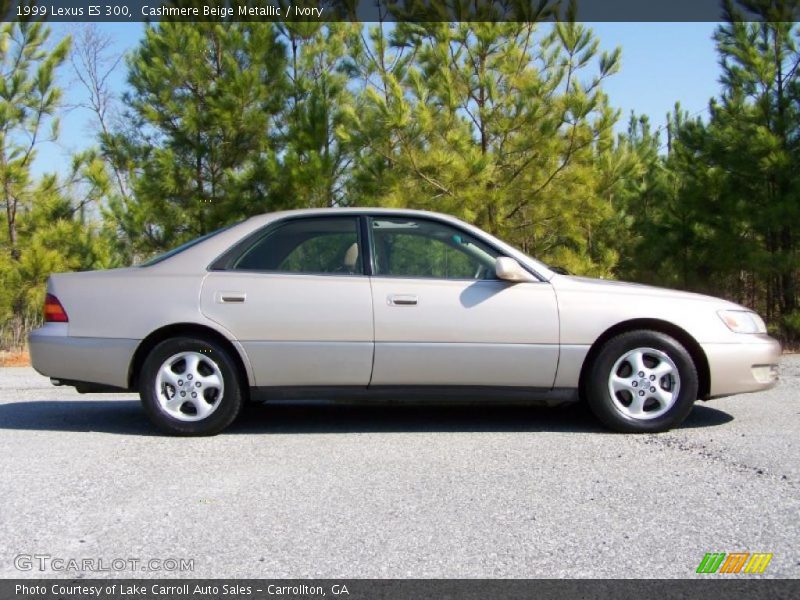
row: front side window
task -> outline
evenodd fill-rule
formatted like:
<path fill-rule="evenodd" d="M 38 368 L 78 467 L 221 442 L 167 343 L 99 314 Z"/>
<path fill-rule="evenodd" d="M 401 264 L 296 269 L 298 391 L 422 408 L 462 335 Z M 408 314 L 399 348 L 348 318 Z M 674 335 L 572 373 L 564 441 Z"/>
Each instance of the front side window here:
<path fill-rule="evenodd" d="M 279 225 L 251 245 L 232 265 L 233 270 L 247 270 L 290 273 L 321 274 L 363 274 L 363 262 L 359 242 L 358 218 L 339 217 L 297 219 Z"/>
<path fill-rule="evenodd" d="M 420 219 L 398 218 L 373 218 L 371 223 L 374 251 L 375 274 L 381 276 L 450 279 L 495 279 L 495 260 L 499 254 L 488 246 L 462 231 L 442 223 Z"/>

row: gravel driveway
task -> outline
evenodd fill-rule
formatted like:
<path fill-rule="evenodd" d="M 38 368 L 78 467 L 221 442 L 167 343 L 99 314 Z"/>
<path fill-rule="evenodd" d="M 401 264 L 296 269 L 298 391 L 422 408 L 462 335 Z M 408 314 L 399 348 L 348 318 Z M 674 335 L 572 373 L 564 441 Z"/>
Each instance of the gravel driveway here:
<path fill-rule="evenodd" d="M 92 569 L 137 559 L 137 566 L 106 570 L 100 576 L 289 577 L 508 577 L 690 577 L 706 552 L 770 552 L 775 554 L 764 576 L 800 578 L 800 355 L 784 357 L 781 384 L 769 392 L 699 403 L 681 429 L 660 435 L 620 435 L 605 432 L 580 408 L 342 406 L 304 404 L 254 407 L 227 432 L 214 438 L 178 439 L 155 435 L 133 395 L 78 395 L 69 388 L 53 388 L 46 379 L 25 368 L 0 368 L 0 577 L 99 575 L 51 562 L 88 559 Z M 151 572 L 171 560 L 192 559 L 194 571 Z M 47 555 L 29 571 L 17 571 L 14 560 L 19 555 Z"/>

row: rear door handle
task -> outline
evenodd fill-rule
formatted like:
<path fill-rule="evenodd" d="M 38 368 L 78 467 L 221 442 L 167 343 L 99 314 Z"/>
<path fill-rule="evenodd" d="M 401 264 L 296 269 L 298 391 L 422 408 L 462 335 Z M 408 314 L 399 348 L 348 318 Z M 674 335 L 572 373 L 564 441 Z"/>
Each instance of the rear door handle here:
<path fill-rule="evenodd" d="M 392 295 L 388 296 L 387 301 L 388 305 L 399 306 L 416 306 L 418 303 L 418 297 L 415 295 L 397 294 L 399 295 Z"/>
<path fill-rule="evenodd" d="M 246 293 L 242 292 L 219 292 L 217 295 L 217 301 L 220 303 L 244 303 L 246 300 Z"/>

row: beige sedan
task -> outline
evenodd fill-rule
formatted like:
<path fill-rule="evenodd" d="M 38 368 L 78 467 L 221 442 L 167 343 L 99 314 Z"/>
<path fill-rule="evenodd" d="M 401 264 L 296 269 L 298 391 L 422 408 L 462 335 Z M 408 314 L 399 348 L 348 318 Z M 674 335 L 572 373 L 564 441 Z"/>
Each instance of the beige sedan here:
<path fill-rule="evenodd" d="M 137 390 L 151 420 L 165 432 L 183 435 L 215 434 L 231 424 L 246 401 L 293 397 L 326 398 L 524 401 L 554 404 L 584 400 L 607 427 L 624 432 L 659 432 L 682 423 L 696 400 L 760 390 L 775 385 L 780 348 L 754 311 L 717 298 L 652 287 L 562 275 L 490 235 L 447 215 L 416 211 L 376 209 L 321 209 L 281 212 L 258 216 L 197 239 L 139 266 L 108 271 L 54 274 L 48 282 L 44 325 L 29 335 L 33 366 L 57 385 L 72 385 L 82 392 Z"/>

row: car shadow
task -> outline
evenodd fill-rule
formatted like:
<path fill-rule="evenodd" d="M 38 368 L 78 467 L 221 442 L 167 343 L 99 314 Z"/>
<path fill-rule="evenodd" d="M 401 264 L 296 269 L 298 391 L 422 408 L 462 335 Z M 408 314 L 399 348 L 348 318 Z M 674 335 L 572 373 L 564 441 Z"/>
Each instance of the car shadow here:
<path fill-rule="evenodd" d="M 508 287 L 513 284 L 500 280 L 490 279 L 478 280 L 464 288 L 460 295 L 460 301 L 463 307 L 467 308 L 471 308 L 490 299 Z"/>
<path fill-rule="evenodd" d="M 547 432 L 608 433 L 582 405 L 552 408 L 511 405 L 425 405 L 388 404 L 370 405 L 296 401 L 261 405 L 251 404 L 225 434 L 345 433 L 466 432 Z M 137 400 L 83 399 L 79 400 L 31 401 L 0 404 L 0 429 L 39 431 L 91 432 L 147 436 L 160 434 L 149 422 Z M 697 405 L 681 428 L 713 427 L 733 421 L 733 417 L 720 409 Z"/>

